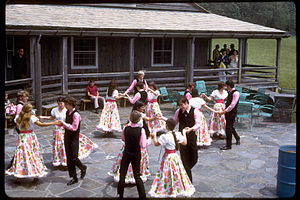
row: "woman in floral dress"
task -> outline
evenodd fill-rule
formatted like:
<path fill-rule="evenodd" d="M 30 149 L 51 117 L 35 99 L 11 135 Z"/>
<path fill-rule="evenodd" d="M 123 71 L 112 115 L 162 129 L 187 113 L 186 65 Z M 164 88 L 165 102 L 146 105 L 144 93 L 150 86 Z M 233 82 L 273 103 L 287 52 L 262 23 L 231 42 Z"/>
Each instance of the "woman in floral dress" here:
<path fill-rule="evenodd" d="M 150 177 L 151 173 L 150 175 L 149 162 L 149 157 L 147 147 L 145 148 L 141 148 L 141 157 L 140 168 L 141 178 L 143 182 L 146 182 L 149 175 Z M 115 182 L 119 182 L 120 175 L 119 171 L 120 169 L 120 165 L 123 155 L 123 151 L 125 147 L 125 145 L 123 142 L 120 152 L 117 157 L 111 169 L 108 173 L 111 176 L 113 176 Z M 137 111 L 138 111 L 142 114 L 141 120 L 137 123 L 138 127 L 142 127 L 145 129 L 146 124 L 145 121 L 152 121 L 158 118 L 156 117 L 148 118 L 144 113 L 145 109 L 145 105 L 142 101 L 137 101 L 136 104 Z M 127 174 L 125 179 L 125 183 L 130 183 L 135 184 L 135 181 L 131 164 L 130 164 L 128 168 Z M 151 143 L 151 139 L 149 136 L 147 139 L 147 145 L 148 147 Z M 129 125 L 128 123 L 125 127 Z"/>
<path fill-rule="evenodd" d="M 201 124 L 200 129 L 196 131 L 197 139 L 197 145 L 199 146 L 203 146 L 207 147 L 211 145 L 211 143 L 212 139 L 211 139 L 206 121 L 204 114 L 203 114 L 201 109 L 203 107 L 212 112 L 216 112 L 213 109 L 207 106 L 205 101 L 201 98 L 199 96 L 198 91 L 195 87 L 192 91 L 192 97 L 189 101 L 189 104 L 193 107 L 200 110 L 200 119 L 201 117 L 200 124 Z"/>
<path fill-rule="evenodd" d="M 6 172 L 6 174 L 11 175 L 17 177 L 17 182 L 20 183 L 20 178 L 34 178 L 34 182 L 38 181 L 38 178 L 47 175 L 46 169 L 42 155 L 39 143 L 36 135 L 34 131 L 34 125 L 43 126 L 49 126 L 59 124 L 59 122 L 55 121 L 47 123 L 40 122 L 38 118 L 33 114 L 32 110 L 32 106 L 29 102 L 23 105 L 23 106 L 18 118 L 17 117 L 16 123 L 19 130 L 18 139 L 13 161 L 11 166 Z"/>
<path fill-rule="evenodd" d="M 65 150 L 64 139 L 65 128 L 61 125 L 55 125 L 55 127 L 53 133 L 53 166 L 57 167 L 61 166 L 62 167 L 66 167 L 67 165 L 67 159 Z M 81 159 L 86 158 L 94 149 L 98 148 L 98 145 L 94 143 L 86 136 L 80 133 L 79 136 L 79 149 L 78 158 Z M 63 100 L 65 100 L 61 97 L 60 96 L 57 100 L 58 107 L 52 109 L 51 112 L 51 116 L 39 116 L 40 119 L 59 120 L 64 121 L 66 120 L 66 116 L 67 108 L 66 110 Z"/>
<path fill-rule="evenodd" d="M 166 122 L 167 133 L 161 135 L 157 141 L 155 132 L 151 134 L 155 146 L 161 145 L 165 148 L 165 152 L 162 158 L 159 171 L 157 172 L 148 194 L 152 197 L 167 198 L 184 197 L 188 197 L 192 196 L 195 191 L 195 189 L 190 180 L 185 170 L 181 160 L 179 156 L 176 152 L 178 149 L 178 142 L 185 146 L 187 143 L 186 134 L 183 130 L 183 135 L 179 132 L 173 132 L 177 122 L 173 119 L 168 119 Z"/>
<path fill-rule="evenodd" d="M 117 83 L 114 79 L 110 82 L 106 97 L 106 102 L 102 111 L 99 124 L 97 125 L 97 129 L 104 132 L 106 136 L 110 132 L 116 131 L 117 132 L 122 132 L 119 114 L 118 107 L 116 101 L 122 97 L 118 92 L 117 87 Z"/>
<path fill-rule="evenodd" d="M 219 82 L 218 85 L 218 89 L 213 91 L 210 96 L 211 97 L 208 97 L 204 94 L 202 94 L 204 98 L 208 100 L 208 101 L 212 101 L 214 99 L 216 103 L 215 104 L 213 108 L 216 112 L 214 112 L 211 115 L 209 122 L 209 131 L 210 135 L 214 137 L 218 137 L 222 139 L 224 138 L 226 134 L 225 133 L 226 123 L 225 116 L 223 115 L 219 115 L 217 112 L 223 111 L 225 110 L 225 106 L 224 101 L 227 97 L 228 96 L 228 92 L 225 90 L 226 84 L 223 82 Z"/>
<path fill-rule="evenodd" d="M 146 109 L 146 116 L 149 118 L 155 117 L 157 114 L 162 115 L 157 99 L 160 94 L 160 92 L 153 81 L 148 84 L 148 88 L 147 90 L 148 95 L 151 100 L 149 101 L 148 102 Z M 152 121 L 148 121 L 148 125 L 150 133 L 151 132 L 156 132 L 162 129 L 165 129 L 165 121 L 156 119 L 157 120 Z"/>

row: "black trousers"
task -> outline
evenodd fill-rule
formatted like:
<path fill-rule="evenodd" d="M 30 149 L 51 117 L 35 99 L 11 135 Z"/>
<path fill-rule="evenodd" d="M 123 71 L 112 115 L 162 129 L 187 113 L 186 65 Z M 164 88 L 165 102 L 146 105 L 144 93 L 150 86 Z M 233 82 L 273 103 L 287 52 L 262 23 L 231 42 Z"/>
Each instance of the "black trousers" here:
<path fill-rule="evenodd" d="M 141 155 L 131 155 L 130 153 L 124 152 L 123 155 L 120 166 L 120 179 L 118 184 L 117 193 L 119 194 L 120 198 L 123 198 L 125 183 L 125 176 L 126 176 L 129 165 L 131 163 L 133 171 L 133 173 L 137 188 L 140 200 L 141 199 L 145 199 L 146 197 L 146 195 L 144 185 L 142 179 L 139 177 L 141 176 L 140 171 L 140 165 Z"/>
<path fill-rule="evenodd" d="M 232 113 L 228 112 L 230 113 L 225 113 L 226 125 L 226 146 L 229 148 L 231 148 L 232 144 L 232 133 L 237 141 L 238 140 L 240 139 L 240 138 L 237 133 L 234 127 L 235 120 L 236 116 L 236 113 Z"/>
<path fill-rule="evenodd" d="M 71 135 L 65 134 L 64 142 L 65 146 L 66 155 L 67 159 L 67 166 L 69 174 L 69 176 L 75 179 L 77 179 L 76 166 L 81 170 L 85 169 L 84 168 L 84 166 L 81 162 L 78 157 L 79 145 L 79 137 L 78 137 Z"/>
<path fill-rule="evenodd" d="M 197 162 L 198 158 L 198 150 L 196 141 L 197 137 L 194 131 L 189 133 L 187 133 L 187 144 L 186 146 L 182 145 L 180 145 L 180 154 L 183 165 L 191 182 L 192 182 L 192 174 L 191 170 Z"/>

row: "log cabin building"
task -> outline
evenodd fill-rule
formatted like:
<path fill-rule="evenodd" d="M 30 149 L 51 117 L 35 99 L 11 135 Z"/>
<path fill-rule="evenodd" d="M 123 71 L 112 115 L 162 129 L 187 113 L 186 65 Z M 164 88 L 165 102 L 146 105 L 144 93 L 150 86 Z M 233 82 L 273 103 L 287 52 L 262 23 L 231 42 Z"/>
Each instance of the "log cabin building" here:
<path fill-rule="evenodd" d="M 89 79 L 93 78 L 100 90 L 100 94 L 104 95 L 111 78 L 117 79 L 119 84 L 119 91 L 124 92 L 136 76 L 136 71 L 145 70 L 145 80 L 155 81 L 159 87 L 164 86 L 171 90 L 184 90 L 188 81 L 204 80 L 207 85 L 216 85 L 219 79 L 218 71 L 228 71 L 228 69 L 213 69 L 211 66 L 212 38 L 233 38 L 238 40 L 239 64 L 235 74 L 228 76 L 241 86 L 253 87 L 277 88 L 280 64 L 280 50 L 281 38 L 289 37 L 287 32 L 226 17 L 211 13 L 195 3 L 136 3 L 134 4 L 98 4 L 40 5 L 6 4 L 6 53 L 7 57 L 5 67 L 6 76 L 5 83 L 6 90 L 13 96 L 17 92 L 20 85 L 26 84 L 39 113 L 42 104 L 55 101 L 58 95 L 70 95 L 82 98 L 85 94 L 85 89 L 88 83 Z M 273 39 L 277 41 L 276 56 L 275 54 L 276 66 L 260 66 L 247 64 L 247 39 L 257 39 Z M 24 48 L 27 62 L 27 78 L 15 80 L 12 67 L 12 57 L 20 47 Z"/>

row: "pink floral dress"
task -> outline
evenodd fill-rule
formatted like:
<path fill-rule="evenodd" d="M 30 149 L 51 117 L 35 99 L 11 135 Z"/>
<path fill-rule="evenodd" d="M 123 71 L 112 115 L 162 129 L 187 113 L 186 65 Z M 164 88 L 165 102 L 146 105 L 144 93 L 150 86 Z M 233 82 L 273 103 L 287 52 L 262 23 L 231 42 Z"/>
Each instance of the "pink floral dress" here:
<path fill-rule="evenodd" d="M 28 130 L 21 130 L 18 135 L 18 139 L 13 162 L 11 167 L 5 173 L 9 175 L 12 175 L 18 178 L 28 178 L 26 177 L 35 178 L 42 177 L 47 175 L 47 169 L 44 163 L 44 161 L 39 143 L 35 133 L 33 129 L 34 127 L 34 123 L 39 120 L 36 116 L 32 115 L 30 119 L 30 125 Z"/>
<path fill-rule="evenodd" d="M 118 108 L 117 105 L 116 101 L 114 97 L 118 96 L 118 91 L 116 90 L 114 90 L 112 94 L 112 97 L 106 97 L 106 101 L 103 109 L 101 115 L 99 123 L 97 126 L 97 129 L 104 132 L 111 132 L 115 131 L 118 132 L 122 132 L 121 125 Z"/>
<path fill-rule="evenodd" d="M 199 118 L 200 116 L 200 130 L 199 128 L 196 132 L 197 138 L 197 145 L 200 146 L 210 146 L 211 144 L 212 139 L 211 139 L 206 121 L 206 119 L 204 115 L 201 110 L 202 105 L 206 104 L 206 103 L 202 98 L 198 97 L 194 98 L 192 98 L 189 102 L 189 104 L 193 107 L 200 110 L 199 114 L 200 112 Z"/>
<path fill-rule="evenodd" d="M 211 113 L 211 116 L 209 122 L 209 131 L 210 135 L 216 134 L 225 136 L 226 135 L 225 132 L 226 124 L 225 115 L 220 115 L 216 113 Z M 220 90 L 214 90 L 211 95 L 214 99 L 216 102 L 213 109 L 217 111 L 223 111 L 225 110 L 225 106 L 224 101 L 227 97 L 228 95 L 227 91 L 224 90 L 222 94 L 218 91 Z"/>
<path fill-rule="evenodd" d="M 158 141 L 162 146 L 165 150 L 160 166 L 160 168 L 156 174 L 154 180 L 148 193 L 152 197 L 165 198 L 184 197 L 188 197 L 192 196 L 195 191 L 195 189 L 190 180 L 185 170 L 181 160 L 175 149 L 175 144 L 173 136 L 171 132 L 161 135 Z M 176 132 L 176 137 L 179 143 L 183 142 L 184 139 L 180 132 Z"/>
<path fill-rule="evenodd" d="M 63 166 L 67 166 L 67 160 L 64 143 L 64 136 L 65 130 L 63 126 L 55 125 L 55 127 L 53 133 L 53 166 L 58 166 L 62 165 Z M 79 147 L 78 158 L 81 159 L 88 157 L 91 152 L 97 148 L 98 148 L 98 145 L 94 143 L 86 136 L 80 133 L 79 136 Z M 66 117 L 66 113 L 67 109 L 65 108 L 60 112 L 58 107 L 55 108 L 51 110 L 51 115 L 55 117 L 56 120 L 60 120 L 65 121 Z"/>
<path fill-rule="evenodd" d="M 158 114 L 162 115 L 159 105 L 157 101 L 158 96 L 159 96 L 160 93 L 157 89 L 156 94 L 151 93 L 153 92 L 148 92 L 148 95 L 151 100 L 149 101 L 148 101 L 146 109 L 146 116 L 150 118 L 155 117 L 156 114 Z M 164 120 L 156 120 L 152 121 L 148 121 L 147 123 L 150 132 L 156 132 L 161 129 L 165 129 L 165 126 L 166 124 Z"/>

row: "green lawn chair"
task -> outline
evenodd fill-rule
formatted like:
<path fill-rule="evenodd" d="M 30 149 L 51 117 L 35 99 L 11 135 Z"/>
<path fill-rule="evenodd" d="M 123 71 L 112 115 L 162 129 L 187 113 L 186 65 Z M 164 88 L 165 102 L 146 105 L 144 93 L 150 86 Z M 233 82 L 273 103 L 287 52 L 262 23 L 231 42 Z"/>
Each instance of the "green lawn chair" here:
<path fill-rule="evenodd" d="M 237 112 L 237 114 L 236 119 L 237 117 L 237 121 L 238 123 L 241 119 L 242 118 L 246 118 L 250 119 L 250 130 L 252 133 L 253 121 L 253 107 L 254 103 L 244 101 L 240 101 L 238 105 Z"/>
<path fill-rule="evenodd" d="M 200 96 L 201 93 L 205 93 L 206 94 L 207 92 L 206 88 L 205 81 L 196 81 L 196 88 L 198 91 Z"/>
<path fill-rule="evenodd" d="M 164 102 L 170 102 L 169 95 L 166 87 L 161 87 L 159 88 L 161 95 L 161 100 Z"/>

